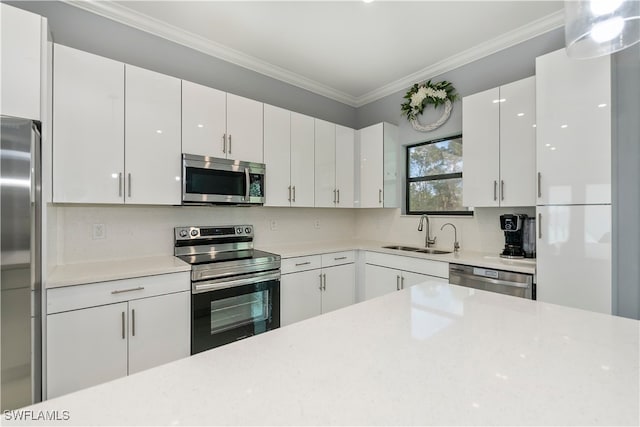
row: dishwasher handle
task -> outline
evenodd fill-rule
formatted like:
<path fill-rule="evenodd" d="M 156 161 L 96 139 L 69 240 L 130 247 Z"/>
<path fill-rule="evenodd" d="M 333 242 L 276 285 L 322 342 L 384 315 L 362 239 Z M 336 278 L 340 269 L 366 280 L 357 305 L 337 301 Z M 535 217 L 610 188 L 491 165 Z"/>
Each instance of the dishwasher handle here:
<path fill-rule="evenodd" d="M 477 282 L 487 283 L 496 285 L 500 285 L 526 289 L 531 287 L 531 283 L 521 283 L 490 278 L 488 277 L 474 275 L 468 274 L 451 274 L 450 279 L 451 283 L 456 284 L 460 283 L 460 284 L 464 283 L 465 279 L 471 280 Z M 461 280 L 454 280 L 458 278 Z"/>

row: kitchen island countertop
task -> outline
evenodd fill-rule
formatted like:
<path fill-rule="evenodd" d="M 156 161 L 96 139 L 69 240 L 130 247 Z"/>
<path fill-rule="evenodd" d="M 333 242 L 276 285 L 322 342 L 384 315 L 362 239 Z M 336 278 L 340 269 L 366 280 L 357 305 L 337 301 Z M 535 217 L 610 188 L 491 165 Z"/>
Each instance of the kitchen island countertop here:
<path fill-rule="evenodd" d="M 130 376 L 28 407 L 34 416 L 44 411 L 68 411 L 69 421 L 22 424 L 87 425 L 457 425 L 636 425 L 640 424 L 639 321 L 428 281 L 412 287 L 243 340 Z M 4 416 L 3 425 L 21 424 Z"/>

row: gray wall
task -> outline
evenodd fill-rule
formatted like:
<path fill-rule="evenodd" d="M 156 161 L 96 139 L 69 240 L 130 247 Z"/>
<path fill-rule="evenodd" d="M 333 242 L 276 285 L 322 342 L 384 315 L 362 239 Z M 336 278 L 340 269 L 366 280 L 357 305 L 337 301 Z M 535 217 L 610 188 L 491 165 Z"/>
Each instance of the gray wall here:
<path fill-rule="evenodd" d="M 261 74 L 210 56 L 200 52 L 60 2 L 54 1 L 6 1 L 6 3 L 47 17 L 52 35 L 55 42 L 99 55 L 219 89 L 225 91 L 350 127 L 355 127 L 355 108 Z"/>
<path fill-rule="evenodd" d="M 447 80 L 452 82 L 460 96 L 460 100 L 456 101 L 449 119 L 443 126 L 434 131 L 426 133 L 415 131 L 404 117 L 400 117 L 400 106 L 404 101 L 405 90 L 393 94 L 359 108 L 356 113 L 357 129 L 384 121 L 399 125 L 400 131 L 400 140 L 403 145 L 454 135 L 462 132 L 462 114 L 461 97 L 535 75 L 535 57 L 559 49 L 564 46 L 564 36 L 563 29 L 557 29 L 458 68 L 435 77 L 431 80 L 438 81 Z M 432 111 L 424 115 L 419 121 L 424 124 L 434 122 L 440 114 Z"/>
<path fill-rule="evenodd" d="M 613 151 L 612 155 L 613 189 L 613 271 L 614 279 L 613 312 L 621 316 L 640 319 L 640 43 L 632 47 L 613 55 L 613 122 Z"/>

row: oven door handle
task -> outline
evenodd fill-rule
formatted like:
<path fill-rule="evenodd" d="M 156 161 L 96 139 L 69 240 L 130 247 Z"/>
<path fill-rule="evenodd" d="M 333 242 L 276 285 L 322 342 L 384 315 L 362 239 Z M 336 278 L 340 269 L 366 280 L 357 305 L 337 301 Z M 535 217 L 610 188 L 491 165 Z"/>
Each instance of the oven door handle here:
<path fill-rule="evenodd" d="M 254 284 L 267 281 L 275 280 L 279 280 L 281 275 L 279 271 L 274 272 L 270 271 L 268 272 L 261 272 L 242 276 L 241 278 L 229 280 L 229 278 L 225 278 L 201 282 L 192 283 L 192 294 L 196 294 L 246 285 Z"/>
<path fill-rule="evenodd" d="M 245 174 L 246 187 L 245 192 L 245 201 L 249 201 L 250 197 L 250 175 L 249 168 L 245 168 L 244 170 Z"/>

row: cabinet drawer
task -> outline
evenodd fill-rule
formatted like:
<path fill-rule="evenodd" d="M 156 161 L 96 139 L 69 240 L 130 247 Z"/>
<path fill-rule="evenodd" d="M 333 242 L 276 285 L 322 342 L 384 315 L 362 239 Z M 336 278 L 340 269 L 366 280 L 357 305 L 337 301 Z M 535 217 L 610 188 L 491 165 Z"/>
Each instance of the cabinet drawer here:
<path fill-rule="evenodd" d="M 328 267 L 351 263 L 355 263 L 355 256 L 354 251 L 345 251 L 341 252 L 337 252 L 322 255 L 322 267 Z"/>
<path fill-rule="evenodd" d="M 49 289 L 47 293 L 47 314 L 49 314 L 132 300 L 171 293 L 190 290 L 190 272 L 181 272 L 128 279 Z"/>
<path fill-rule="evenodd" d="M 448 273 L 449 263 L 447 262 L 410 257 L 391 255 L 368 251 L 366 254 L 366 264 L 376 265 L 391 268 L 439 277 L 448 279 Z"/>
<path fill-rule="evenodd" d="M 284 274 L 321 268 L 321 255 L 313 255 L 315 256 L 310 256 L 290 258 L 284 259 L 281 262 L 281 273 Z"/>

